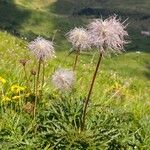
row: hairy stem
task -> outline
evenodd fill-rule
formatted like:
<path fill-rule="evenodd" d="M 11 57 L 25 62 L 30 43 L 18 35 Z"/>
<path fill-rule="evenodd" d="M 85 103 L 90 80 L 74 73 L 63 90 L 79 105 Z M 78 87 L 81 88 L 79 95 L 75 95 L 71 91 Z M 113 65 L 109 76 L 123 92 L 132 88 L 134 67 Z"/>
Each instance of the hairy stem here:
<path fill-rule="evenodd" d="M 34 84 L 33 82 L 33 93 L 36 94 L 36 76 L 34 75 L 33 80 Z"/>
<path fill-rule="evenodd" d="M 27 75 L 26 66 L 24 65 L 23 67 L 25 76 L 26 84 L 28 88 L 29 90 L 30 88 L 30 86 L 29 81 Z"/>
<path fill-rule="evenodd" d="M 43 88 L 45 80 L 45 63 L 43 59 L 42 64 L 42 79 L 41 92 L 41 98 L 43 93 Z"/>
<path fill-rule="evenodd" d="M 45 80 L 45 62 L 43 61 L 42 60 L 43 68 L 42 81 L 42 87 L 43 87 Z"/>
<path fill-rule="evenodd" d="M 79 47 L 76 54 L 75 63 L 74 61 L 73 71 L 77 70 L 76 69 L 77 64 L 79 55 L 80 54 L 80 50 Z"/>
<path fill-rule="evenodd" d="M 84 104 L 82 119 L 81 130 L 84 130 L 85 124 L 86 115 L 87 111 L 87 107 L 89 103 L 90 98 L 91 96 L 95 81 L 99 68 L 102 58 L 103 54 L 102 56 L 102 53 L 100 53 L 97 65 L 94 73 L 92 81 L 90 87 L 87 98 L 86 97 L 85 106 Z"/>
<path fill-rule="evenodd" d="M 37 77 L 36 81 L 35 85 L 36 83 L 35 88 L 35 99 L 34 112 L 34 117 L 35 119 L 36 112 L 37 102 L 38 98 L 38 94 L 39 82 L 40 72 L 41 68 L 41 64 L 42 60 L 40 59 L 39 59 L 37 71 Z"/>

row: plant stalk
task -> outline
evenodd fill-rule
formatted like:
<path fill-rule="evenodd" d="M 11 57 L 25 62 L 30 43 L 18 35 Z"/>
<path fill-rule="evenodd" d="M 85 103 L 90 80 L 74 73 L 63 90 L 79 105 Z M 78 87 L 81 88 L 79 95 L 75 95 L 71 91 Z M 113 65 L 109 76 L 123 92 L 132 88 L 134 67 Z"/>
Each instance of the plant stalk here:
<path fill-rule="evenodd" d="M 40 73 L 42 60 L 40 59 L 39 59 L 37 71 L 37 76 L 35 88 L 35 99 L 34 112 L 34 119 L 36 115 L 36 110 L 38 97 L 38 94 L 39 82 Z"/>
<path fill-rule="evenodd" d="M 45 63 L 43 59 L 42 64 L 42 79 L 41 92 L 41 98 L 43 94 L 43 88 L 45 81 Z"/>
<path fill-rule="evenodd" d="M 87 98 L 86 99 L 85 104 L 83 110 L 82 121 L 81 126 L 81 130 L 84 130 L 85 124 L 86 115 L 87 111 L 87 107 L 89 103 L 89 101 L 91 96 L 95 81 L 99 68 L 102 58 L 103 54 L 101 53 L 100 53 L 97 65 L 94 73 L 92 81 L 90 87 Z"/>
<path fill-rule="evenodd" d="M 33 79 L 34 77 L 33 81 L 34 79 L 33 83 L 34 81 L 33 86 L 34 86 L 33 89 L 33 93 L 36 94 L 36 76 L 34 75 Z"/>
<path fill-rule="evenodd" d="M 45 63 L 43 59 L 42 64 L 43 64 L 43 68 L 42 81 L 42 89 L 45 81 Z"/>
<path fill-rule="evenodd" d="M 23 67 L 25 75 L 26 84 L 28 88 L 29 90 L 30 88 L 30 86 L 29 81 L 27 75 L 26 66 L 24 65 Z"/>
<path fill-rule="evenodd" d="M 73 71 L 77 70 L 76 69 L 77 64 L 80 52 L 80 48 L 79 47 L 76 54 L 75 63 L 74 61 Z"/>

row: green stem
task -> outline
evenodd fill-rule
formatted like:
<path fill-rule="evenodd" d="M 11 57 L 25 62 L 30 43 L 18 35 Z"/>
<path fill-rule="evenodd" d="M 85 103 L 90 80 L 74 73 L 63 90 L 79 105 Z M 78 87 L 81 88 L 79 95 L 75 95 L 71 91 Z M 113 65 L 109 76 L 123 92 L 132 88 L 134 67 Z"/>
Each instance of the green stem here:
<path fill-rule="evenodd" d="M 26 70 L 26 66 L 24 64 L 23 69 L 24 67 L 25 78 L 27 87 L 30 89 L 30 85 L 28 79 Z"/>
<path fill-rule="evenodd" d="M 1 116 L 3 115 L 5 108 L 4 110 L 4 105 L 1 99 Z M 2 97 L 5 96 L 4 93 L 3 87 L 1 87 Z"/>
<path fill-rule="evenodd" d="M 100 53 L 97 65 L 95 70 L 91 84 L 90 89 L 88 93 L 88 96 L 87 96 L 83 110 L 82 120 L 81 129 L 82 130 L 84 130 L 85 125 L 85 121 L 87 112 L 87 107 L 89 103 L 90 98 L 91 96 L 95 81 L 99 68 L 102 58 L 103 54 L 102 56 L 102 53 Z"/>

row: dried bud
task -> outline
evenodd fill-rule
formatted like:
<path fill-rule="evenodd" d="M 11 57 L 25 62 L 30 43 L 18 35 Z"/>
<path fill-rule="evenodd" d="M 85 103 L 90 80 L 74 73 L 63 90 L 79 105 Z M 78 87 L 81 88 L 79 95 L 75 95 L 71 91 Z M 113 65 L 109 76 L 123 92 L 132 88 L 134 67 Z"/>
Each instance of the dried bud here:
<path fill-rule="evenodd" d="M 29 102 L 26 102 L 28 103 L 24 105 L 23 108 L 24 111 L 29 114 L 32 114 L 34 109 L 34 104 L 33 104 Z"/>
<path fill-rule="evenodd" d="M 24 66 L 25 66 L 28 60 L 24 59 L 20 59 L 19 62 Z"/>
<path fill-rule="evenodd" d="M 36 72 L 33 68 L 31 71 L 31 74 L 35 76 L 36 74 Z"/>

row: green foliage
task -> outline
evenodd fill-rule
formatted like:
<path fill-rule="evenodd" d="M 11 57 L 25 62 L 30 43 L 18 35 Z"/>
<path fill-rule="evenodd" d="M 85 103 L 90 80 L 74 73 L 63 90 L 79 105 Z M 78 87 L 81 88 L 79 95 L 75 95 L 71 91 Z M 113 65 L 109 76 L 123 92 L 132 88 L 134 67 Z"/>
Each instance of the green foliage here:
<path fill-rule="evenodd" d="M 138 148 L 143 141 L 143 138 L 141 134 L 142 129 L 140 125 L 133 115 L 133 114 L 121 111 L 117 109 L 112 109 L 108 107 L 102 107 L 95 109 L 95 106 L 90 106 L 90 110 L 88 111 L 88 115 L 87 119 L 86 128 L 84 131 L 80 131 L 81 123 L 80 119 L 82 112 L 82 107 L 83 105 L 81 100 L 69 100 L 66 98 L 61 100 L 55 100 L 51 104 L 49 108 L 44 110 L 45 111 L 40 111 L 39 120 L 39 125 L 37 130 L 40 134 L 43 141 L 44 146 L 48 145 L 56 149 L 114 149 L 123 149 Z"/>
<path fill-rule="evenodd" d="M 90 104 L 87 120 L 86 127 L 84 131 L 80 130 L 81 123 L 80 119 L 82 114 L 83 100 L 71 99 L 67 97 L 63 97 L 63 98 L 51 100 L 45 105 L 41 103 L 40 106 L 37 118 L 36 117 L 36 122 L 32 121 L 29 115 L 25 114 L 18 114 L 12 111 L 6 111 L 6 114 L 0 119 L 3 119 L 3 123 L 1 125 L 0 140 L 2 149 L 34 149 L 32 148 L 41 149 L 103 149 L 113 150 L 118 149 L 138 149 L 142 146 L 144 138 L 144 130 L 133 114 L 124 111 L 117 108 L 114 108 L 102 106 L 97 106 Z"/>
<path fill-rule="evenodd" d="M 30 134 L 32 130 L 33 133 L 33 129 L 34 123 L 32 123 L 32 119 L 28 116 L 26 115 L 24 116 L 19 114 L 12 110 L 8 109 L 9 110 L 6 110 L 5 114 L 2 115 L 0 119 L 1 120 L 0 129 L 0 146 L 1 144 L 0 148 L 3 149 L 17 149 L 18 147 L 22 148 L 25 144 L 26 146 L 32 142 L 33 142 Z M 27 141 L 30 139 L 30 142 Z"/>
<path fill-rule="evenodd" d="M 150 77 L 149 62 L 149 38 L 141 37 L 140 34 L 141 29 L 148 30 L 149 12 L 149 0 L 139 1 L 121 1 L 116 0 L 100 1 L 95 0 L 91 1 L 83 0 L 81 4 L 80 0 L 73 1 L 61 0 L 56 1 L 48 0 L 33 0 L 32 2 L 28 0 L 2 0 L 0 3 L 0 28 L 18 36 L 18 38 L 6 32 L 0 32 L 0 77 L 6 78 L 6 84 L 0 86 L 0 149 L 46 149 L 91 149 L 106 149 L 110 150 L 125 149 L 149 149 L 150 145 L 150 106 L 149 98 L 150 86 L 149 81 Z M 141 51 L 139 52 L 129 52 L 117 57 L 113 55 L 110 59 L 104 58 L 102 68 L 97 78 L 92 99 L 88 109 L 88 116 L 86 120 L 86 127 L 84 131 L 80 131 L 83 100 L 81 97 L 85 97 L 92 77 L 92 73 L 97 59 L 97 53 L 94 52 L 81 54 L 78 66 L 77 79 L 75 90 L 68 97 L 56 92 L 50 82 L 51 75 L 58 66 L 63 67 L 71 68 L 74 59 L 74 55 L 67 56 L 67 51 L 69 50 L 69 46 L 64 38 L 66 32 L 75 26 L 80 26 L 89 21 L 94 16 L 86 16 L 82 14 L 76 17 L 76 13 L 80 12 L 88 6 L 97 11 L 107 10 L 111 13 L 115 11 L 124 17 L 130 17 L 129 33 L 132 41 L 128 48 L 132 51 Z M 36 62 L 29 54 L 26 45 L 28 40 L 33 39 L 39 35 L 51 39 L 56 32 L 55 43 L 57 51 L 57 58 L 53 61 L 46 63 L 46 82 L 44 85 L 43 98 L 38 105 L 38 114 L 33 121 L 32 108 L 25 111 L 23 106 L 30 102 L 31 106 L 34 99 L 33 93 L 20 93 L 21 98 L 17 101 L 12 100 L 12 96 L 19 96 L 11 91 L 12 85 L 26 86 L 22 65 L 19 64 L 19 60 L 24 58 L 29 59 L 27 66 L 28 77 L 30 74 L 30 70 L 34 68 Z M 29 81 L 31 88 L 33 88 L 33 78 L 31 77 Z M 2 105 L 3 98 L 7 99 L 6 105 Z M 6 96 L 2 98 L 2 93 Z M 25 94 L 29 94 L 28 98 Z M 22 36 L 25 38 L 20 39 Z"/>

